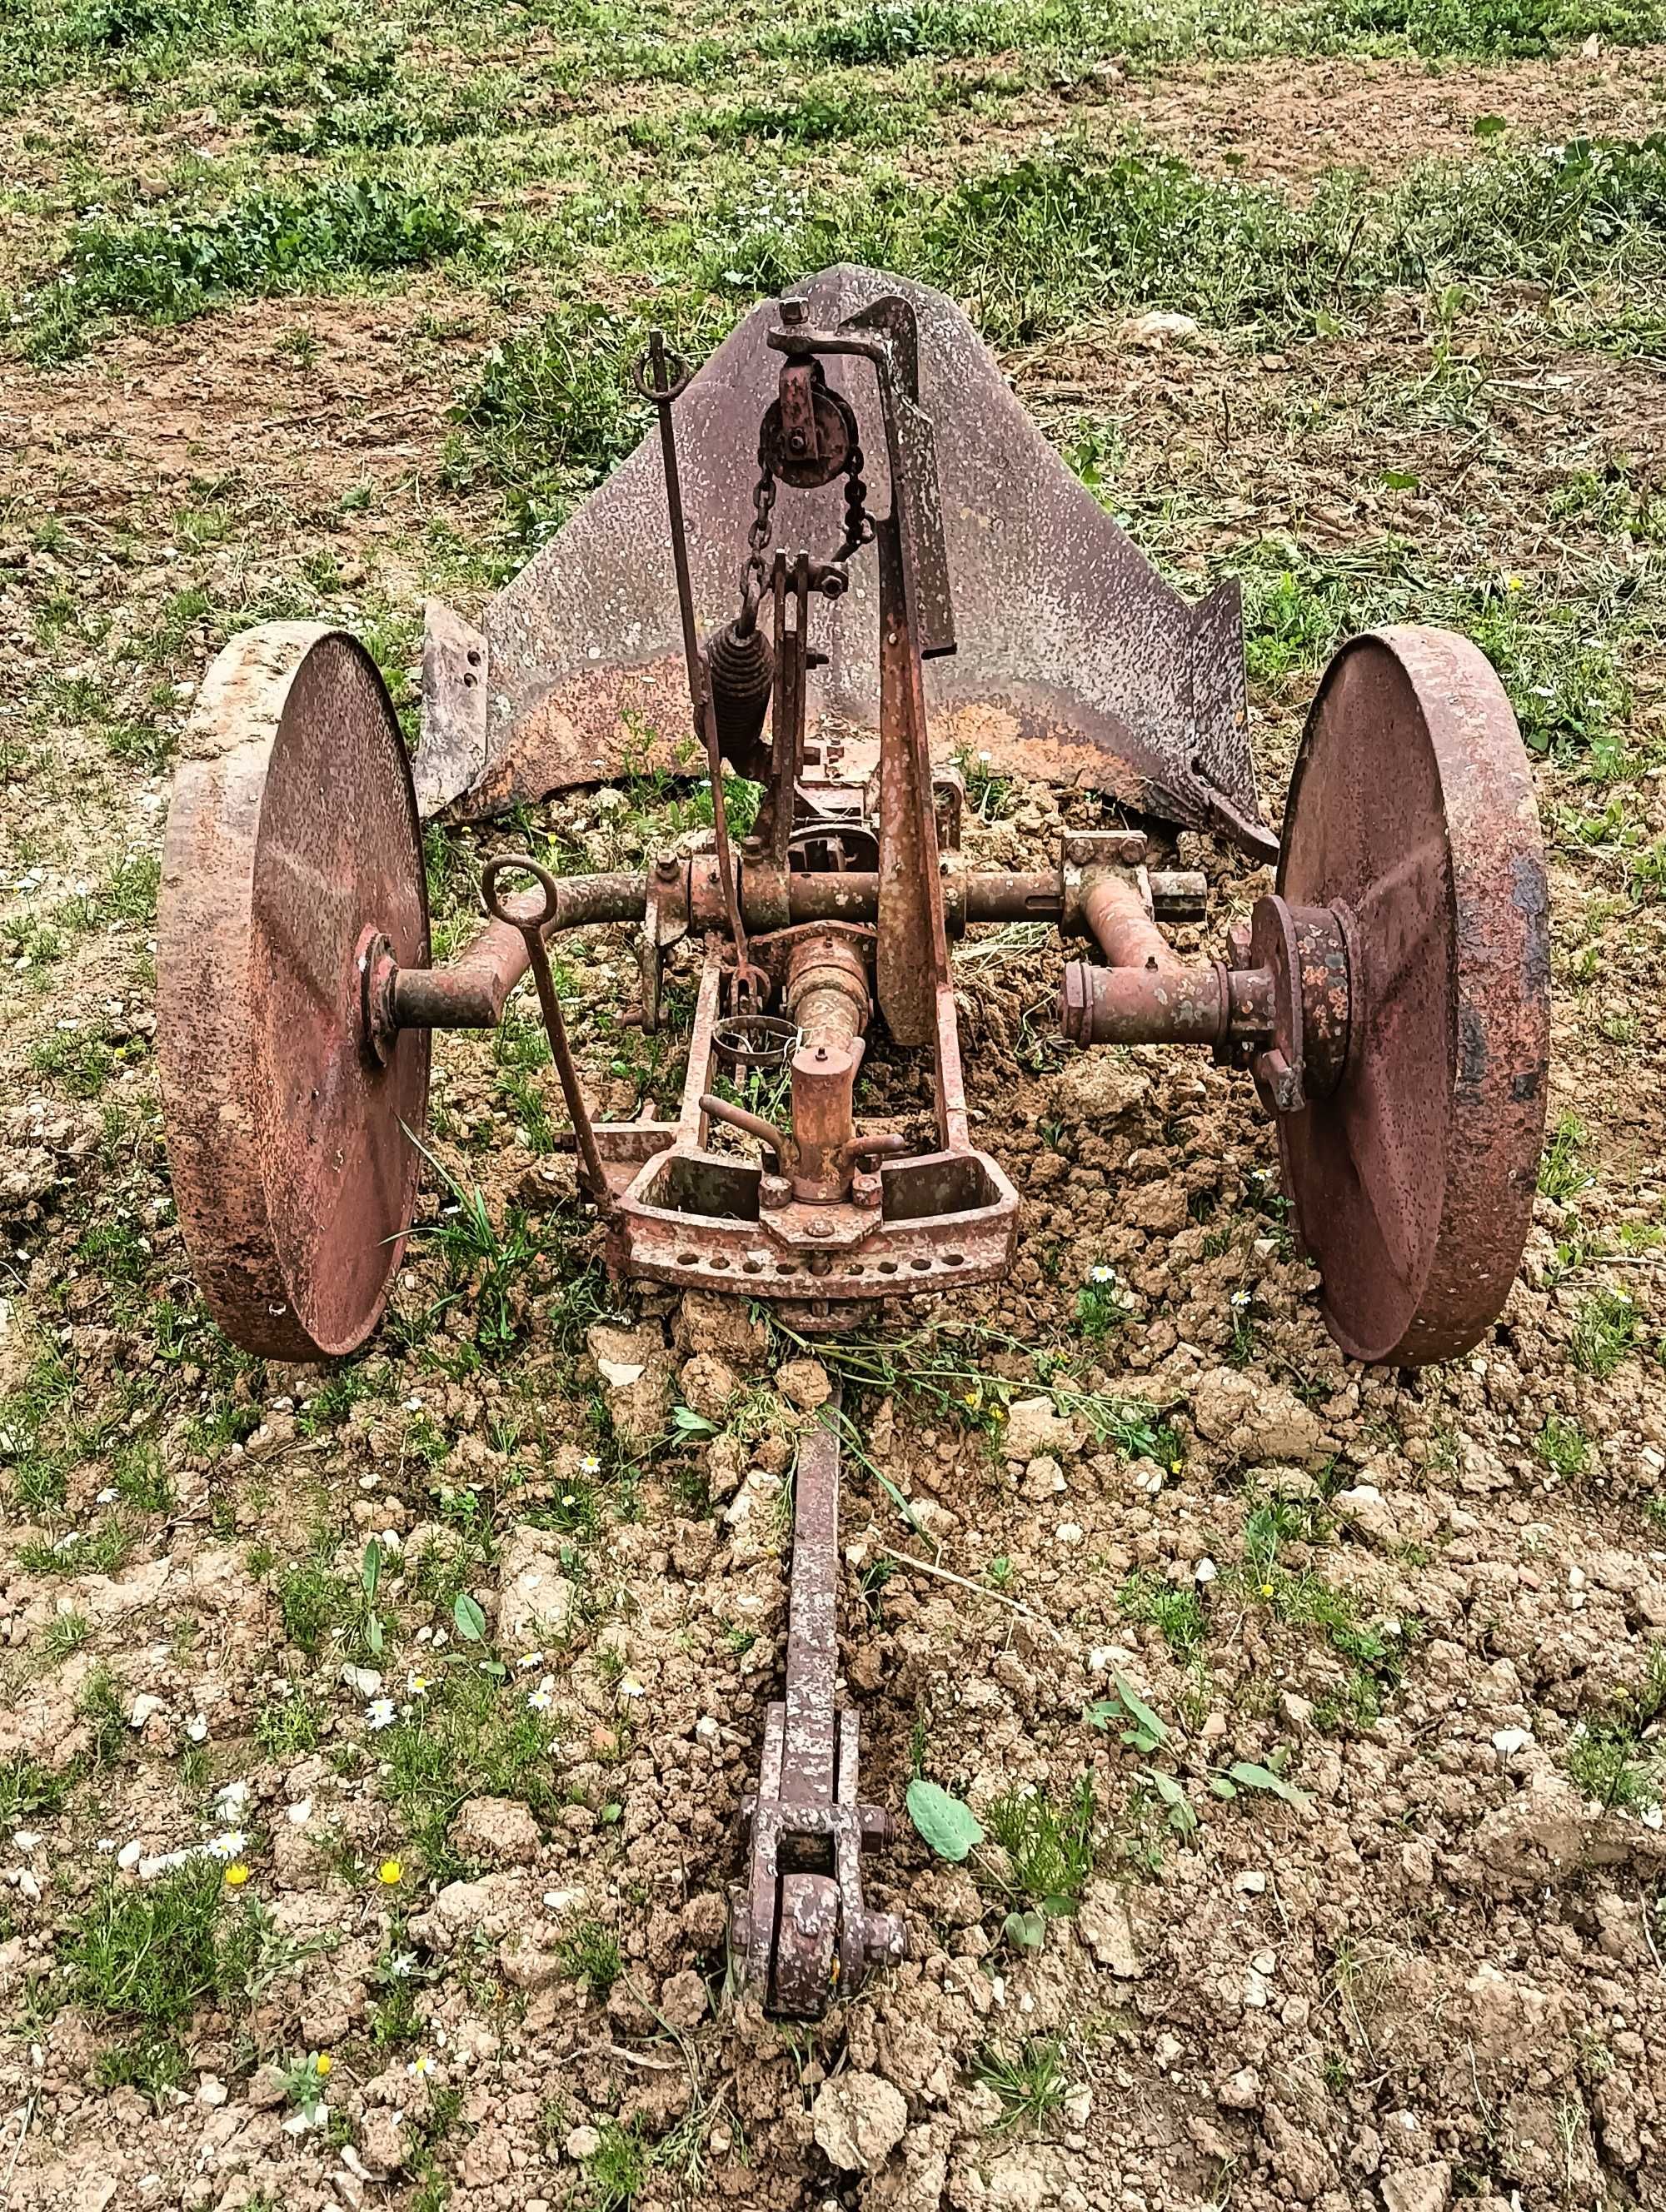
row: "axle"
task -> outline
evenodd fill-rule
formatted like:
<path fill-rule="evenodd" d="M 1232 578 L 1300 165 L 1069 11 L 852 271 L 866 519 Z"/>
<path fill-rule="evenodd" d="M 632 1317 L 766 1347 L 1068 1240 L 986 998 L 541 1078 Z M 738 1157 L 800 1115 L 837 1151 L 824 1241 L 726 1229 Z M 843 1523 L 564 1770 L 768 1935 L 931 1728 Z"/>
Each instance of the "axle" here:
<path fill-rule="evenodd" d="M 385 1034 L 409 1028 L 492 1028 L 500 1021 L 509 996 L 528 970 L 528 953 L 521 928 L 514 919 L 491 921 L 459 955 L 440 967 L 404 969 L 385 963 L 374 979 L 377 1002 L 372 1027 Z M 555 918 L 544 924 L 544 936 L 577 927 L 642 921 L 651 901 L 670 893 L 682 906 L 690 930 L 725 930 L 727 908 L 714 855 L 700 855 L 691 860 L 661 860 L 645 876 L 623 872 L 556 878 L 558 902 Z M 800 872 L 742 860 L 738 892 L 749 929 L 760 933 L 817 923 L 873 924 L 879 910 L 879 878 L 875 872 Z M 961 935 L 968 926 L 1031 921 L 1065 923 L 1069 899 L 1063 867 L 1054 872 L 987 872 L 945 878 L 943 886 L 945 921 L 952 934 Z M 1205 887 L 1201 874 L 1158 871 L 1149 878 L 1155 913 L 1175 921 L 1195 920 L 1202 911 Z M 514 916 L 538 908 L 535 894 L 505 899 L 505 914 Z"/>

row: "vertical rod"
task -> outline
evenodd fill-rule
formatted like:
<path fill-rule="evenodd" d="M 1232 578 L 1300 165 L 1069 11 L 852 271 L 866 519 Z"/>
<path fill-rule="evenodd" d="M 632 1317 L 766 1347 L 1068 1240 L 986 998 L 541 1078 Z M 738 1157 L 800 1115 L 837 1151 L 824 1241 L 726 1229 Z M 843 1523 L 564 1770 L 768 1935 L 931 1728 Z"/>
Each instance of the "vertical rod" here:
<path fill-rule="evenodd" d="M 656 405 L 684 654 L 696 731 L 705 748 L 713 799 L 714 832 L 720 873 L 729 926 L 743 979 L 750 971 L 747 940 L 737 892 L 729 838 L 720 750 L 705 665 L 699 645 L 688 556 L 685 520 L 672 410 L 673 401 L 685 385 L 685 377 L 671 377 L 662 331 L 650 332 L 648 356 L 649 379 L 638 383 Z"/>

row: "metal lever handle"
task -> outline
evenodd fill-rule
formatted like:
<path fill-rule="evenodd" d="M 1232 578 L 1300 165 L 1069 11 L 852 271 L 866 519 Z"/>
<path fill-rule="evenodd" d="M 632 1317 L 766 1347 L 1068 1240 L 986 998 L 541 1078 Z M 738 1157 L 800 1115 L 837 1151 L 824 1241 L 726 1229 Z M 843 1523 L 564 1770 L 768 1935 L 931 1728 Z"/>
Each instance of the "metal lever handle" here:
<path fill-rule="evenodd" d="M 543 933 L 559 915 L 559 891 L 556 879 L 539 864 L 526 854 L 497 854 L 488 860 L 482 878 L 482 899 L 491 918 L 518 929 L 523 939 L 580 1157 L 582 1179 L 604 1218 L 611 1213 L 611 1200 L 593 1131 L 569 1045 Z M 538 886 L 544 903 L 538 913 L 512 909 L 497 894 L 499 878 L 512 872 L 529 875 Z"/>
<path fill-rule="evenodd" d="M 795 1140 L 763 1118 L 711 1093 L 702 1094 L 699 1103 L 702 1114 L 752 1136 L 774 1154 L 778 1167 L 788 1167 L 796 1160 L 798 1149 Z"/>

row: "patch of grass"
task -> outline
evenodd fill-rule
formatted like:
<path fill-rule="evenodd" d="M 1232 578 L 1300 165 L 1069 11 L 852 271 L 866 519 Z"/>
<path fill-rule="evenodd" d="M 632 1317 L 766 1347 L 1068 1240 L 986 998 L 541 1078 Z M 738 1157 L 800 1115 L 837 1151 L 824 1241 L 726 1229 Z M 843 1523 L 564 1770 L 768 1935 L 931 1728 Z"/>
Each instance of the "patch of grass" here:
<path fill-rule="evenodd" d="M 195 1860 L 149 1884 L 133 1885 L 112 1875 L 101 1881 L 88 1902 L 76 1915 L 60 1944 L 58 1956 L 72 2000 L 101 2016 L 144 2021 L 161 2029 L 179 2023 L 216 1987 L 219 1958 L 216 1938 L 222 1890 L 222 1869 L 216 1859 Z"/>
<path fill-rule="evenodd" d="M 120 1759 L 128 1741 L 128 1723 L 117 1687 L 106 1668 L 94 1667 L 84 1681 L 77 1703 L 77 1714 L 88 1728 L 90 1759 L 95 1771 L 109 1768 Z"/>
<path fill-rule="evenodd" d="M 1541 1194 L 1564 1204 L 1580 1191 L 1590 1187 L 1593 1178 L 1586 1170 L 1582 1158 L 1587 1135 L 1584 1124 L 1572 1113 L 1560 1115 L 1541 1155 L 1536 1183 Z"/>
<path fill-rule="evenodd" d="M 175 2036 L 165 2030 L 152 2028 L 101 2054 L 94 2067 L 94 2080 L 106 2089 L 129 2085 L 157 2101 L 166 2091 L 179 2087 L 191 2070 L 190 2060 Z"/>
<path fill-rule="evenodd" d="M 1584 1473 L 1590 1462 L 1590 1446 L 1578 1425 L 1553 1414 L 1547 1417 L 1534 1443 L 1535 1453 L 1547 1468 L 1561 1480 L 1572 1480 Z"/>
<path fill-rule="evenodd" d="M 575 1978 L 587 1979 L 595 2002 L 603 2005 L 623 1971 L 623 1960 L 617 1941 L 612 1931 L 598 1920 L 591 1918 L 581 1921 L 557 1939 L 556 1952 L 565 1971 Z"/>
<path fill-rule="evenodd" d="M 554 1814 L 557 1802 L 551 1754 L 555 1738 L 553 1719 L 528 1708 L 524 1683 L 499 1684 L 471 1663 L 450 1668 L 410 1717 L 402 1719 L 383 1739 L 389 1766 L 388 1790 L 429 1875 L 454 1875 L 463 1869 L 448 1840 L 448 1827 L 468 1798 L 479 1795 L 520 1797 L 535 1812 Z"/>
<path fill-rule="evenodd" d="M 289 1694 L 264 1702 L 255 1717 L 254 1733 L 257 1742 L 268 1758 L 279 1760 L 313 1750 L 322 1739 L 323 1716 L 316 1701 L 307 1690 L 296 1686 Z"/>
<path fill-rule="evenodd" d="M 1008 1790 L 990 1803 L 984 1815 L 985 1829 L 1006 1853 L 1010 1893 L 1038 1908 L 1069 1911 L 1091 1876 L 1097 1859 L 1096 1814 L 1091 1775 L 1085 1774 L 1060 1805 L 1055 1806 L 1046 1790 Z"/>
<path fill-rule="evenodd" d="M 339 1579 L 317 1559 L 291 1563 L 278 1577 L 277 1593 L 286 1638 L 309 1656 L 317 1656 L 325 1638 L 341 1610 L 345 1593 Z"/>
<path fill-rule="evenodd" d="M 465 1184 L 429 1154 L 446 1194 L 437 1218 L 414 1224 L 410 1237 L 439 1253 L 445 1268 L 447 1287 L 435 1312 L 465 1298 L 476 1316 L 475 1342 L 484 1351 L 501 1353 L 517 1341 L 532 1300 L 531 1273 L 544 1254 L 539 1233 L 520 1208 L 508 1208 L 501 1228 L 480 1187 Z"/>
<path fill-rule="evenodd" d="M 986 2048 L 973 2063 L 974 2077 L 994 2091 L 1000 2102 L 1000 2127 L 1006 2130 L 1024 2124 L 1037 2129 L 1062 2106 L 1070 2083 L 1062 2063 L 1062 2041 L 1056 2038 L 1031 2038 L 1014 2051 L 997 2045 Z"/>
<path fill-rule="evenodd" d="M 35 1760 L 20 1754 L 0 1760 L 0 1826 L 7 1829 L 27 1825 L 31 1820 L 51 1816 L 61 1810 L 67 1794 L 68 1781 Z"/>
<path fill-rule="evenodd" d="M 72 1527 L 56 1538 L 42 1537 L 20 1547 L 15 1556 L 19 1565 L 37 1574 L 112 1574 L 130 1556 L 133 1542 L 132 1530 L 118 1516 L 113 1515 L 84 1530 Z"/>
<path fill-rule="evenodd" d="M 32 303 L 28 349 L 38 362 L 60 361 L 80 348 L 89 324 L 118 314 L 157 323 L 179 323 L 231 299 L 321 288 L 333 281 L 431 264 L 460 252 L 477 228 L 467 215 L 435 196 L 392 181 L 355 178 L 319 182 L 295 190 L 259 189 L 214 216 L 119 222 L 101 216 L 82 222 L 73 229 L 62 269 Z"/>
<path fill-rule="evenodd" d="M 121 1455 L 113 1471 L 112 1486 L 124 1503 L 139 1512 L 167 1513 L 172 1510 L 176 1501 L 172 1480 L 161 1462 L 159 1449 L 152 1439 L 138 1439 Z"/>
<path fill-rule="evenodd" d="M 1570 1340 L 1570 1353 L 1577 1368 L 1597 1379 L 1605 1379 L 1613 1374 L 1637 1345 L 1642 1318 L 1635 1301 L 1625 1292 L 1604 1288 L 1584 1301 L 1578 1310 Z"/>
<path fill-rule="evenodd" d="M 1185 1657 L 1205 1643 L 1208 1629 L 1207 1615 L 1195 1588 L 1189 1585 L 1177 1585 L 1136 1570 L 1125 1582 L 1118 1594 L 1118 1606 L 1126 1619 L 1134 1621 L 1157 1625 L 1169 1648 L 1177 1656 Z"/>
<path fill-rule="evenodd" d="M 602 2124 L 597 2149 L 585 2164 L 585 2212 L 628 2212 L 648 2182 L 650 2163 L 648 2149 L 637 2126 L 626 2127 L 610 2118 Z"/>
<path fill-rule="evenodd" d="M 41 1639 L 41 1656 L 50 1665 L 57 1665 L 87 1642 L 93 1633 L 92 1626 L 87 1616 L 71 1608 L 57 1613 L 44 1632 Z"/>
<path fill-rule="evenodd" d="M 479 467 L 508 493 L 511 517 L 523 538 L 535 543 L 553 533 L 575 504 L 633 449 L 652 419 L 652 410 L 630 386 L 629 371 L 647 342 L 647 320 L 589 307 L 570 307 L 550 313 L 534 331 L 514 335 L 490 350 L 474 386 L 458 403 L 455 419 L 470 433 L 472 453 Z"/>
<path fill-rule="evenodd" d="M 1666 1708 L 1666 1644 L 1651 1646 L 1645 1680 L 1639 1689 L 1618 1694 L 1603 1717 L 1578 1724 L 1570 1737 L 1563 1761 L 1570 1780 L 1607 1808 L 1646 1813 L 1659 1806 L 1666 1791 L 1666 1747 L 1650 1733 Z"/>

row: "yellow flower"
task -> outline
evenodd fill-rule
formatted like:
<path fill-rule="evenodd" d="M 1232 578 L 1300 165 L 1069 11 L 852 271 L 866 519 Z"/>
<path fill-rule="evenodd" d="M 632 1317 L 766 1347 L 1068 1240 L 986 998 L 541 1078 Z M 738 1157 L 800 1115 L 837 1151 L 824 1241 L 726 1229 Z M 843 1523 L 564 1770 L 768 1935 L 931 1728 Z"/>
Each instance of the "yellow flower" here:
<path fill-rule="evenodd" d="M 975 1388 L 964 1394 L 963 1402 L 975 1409 L 980 1402 L 981 1392 Z"/>
<path fill-rule="evenodd" d="M 1274 1594 L 1274 1586 L 1269 1583 L 1264 1583 L 1261 1587 L 1261 1595 L 1265 1598 L 1271 1599 Z"/>
<path fill-rule="evenodd" d="M 998 1403 L 991 1405 L 988 1410 L 990 1418 L 994 1420 L 1003 1420 L 1007 1417 L 1005 1407 Z"/>
<path fill-rule="evenodd" d="M 321 2079 L 328 2075 L 331 2069 L 332 2062 L 330 2053 L 325 2052 L 317 2053 L 314 2062 L 314 2069 L 318 2076 Z"/>
<path fill-rule="evenodd" d="M 1506 591 L 1512 592 L 1519 591 L 1523 588 L 1524 580 L 1521 575 L 1512 573 L 1505 575 L 1504 581 Z"/>
<path fill-rule="evenodd" d="M 234 1887 L 240 1887 L 247 1882 L 250 1878 L 251 1869 L 240 1860 L 228 1865 L 224 1870 L 223 1880 L 226 1884 Z"/>
<path fill-rule="evenodd" d="M 378 1869 L 377 1879 L 382 1885 L 391 1887 L 398 1885 L 403 1878 L 403 1866 L 398 1858 L 388 1858 L 381 1863 Z"/>
<path fill-rule="evenodd" d="M 1170 1471 L 1177 1474 L 1182 1471 L 1183 1462 L 1180 1459 L 1177 1458 L 1170 1461 Z"/>

